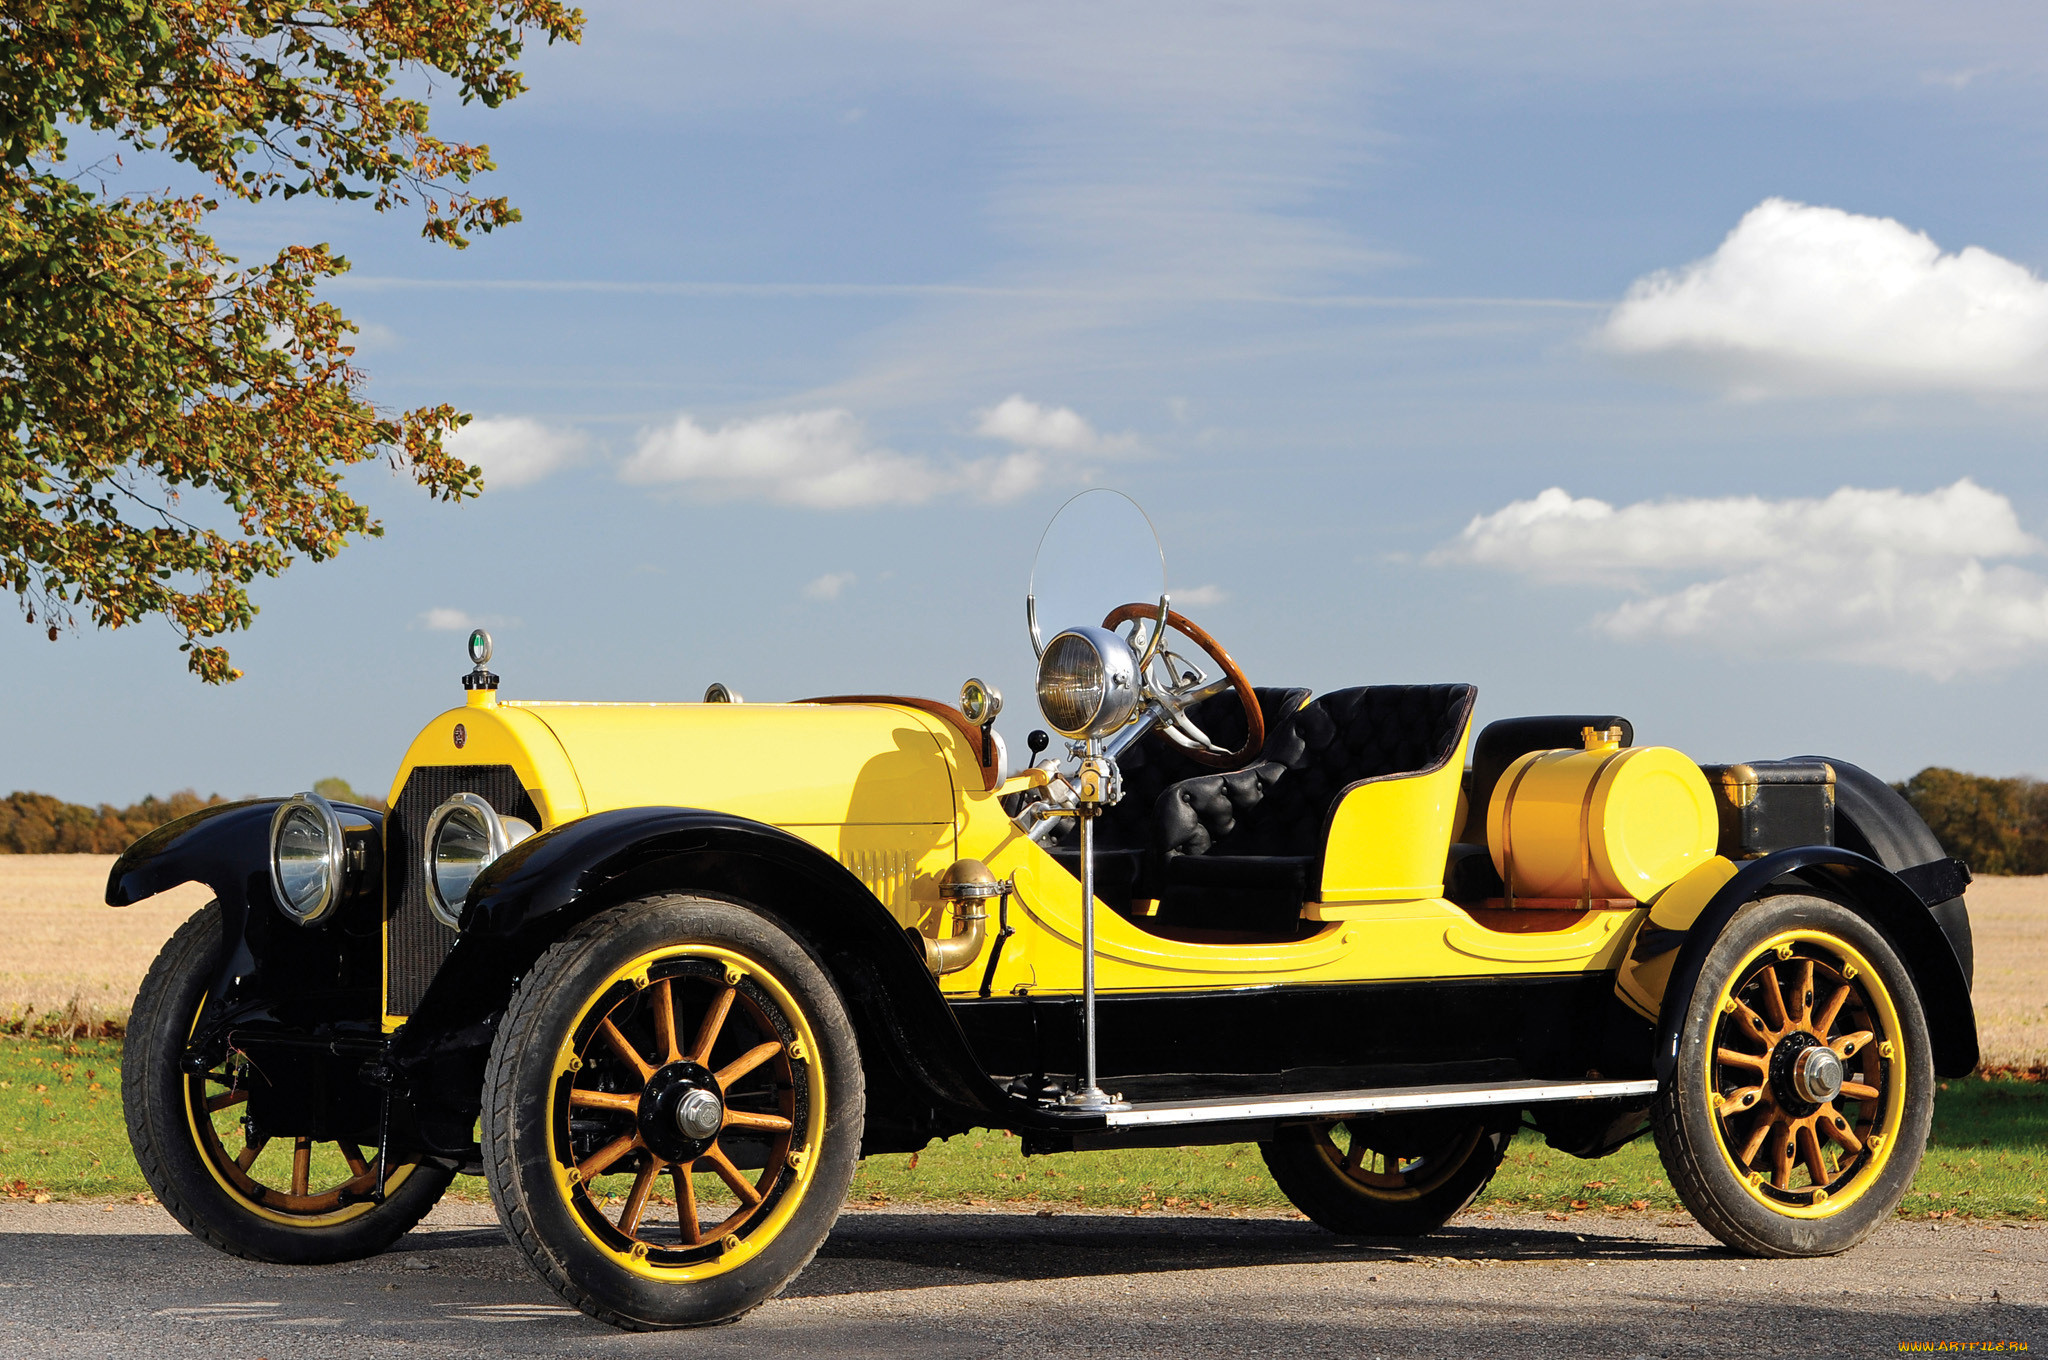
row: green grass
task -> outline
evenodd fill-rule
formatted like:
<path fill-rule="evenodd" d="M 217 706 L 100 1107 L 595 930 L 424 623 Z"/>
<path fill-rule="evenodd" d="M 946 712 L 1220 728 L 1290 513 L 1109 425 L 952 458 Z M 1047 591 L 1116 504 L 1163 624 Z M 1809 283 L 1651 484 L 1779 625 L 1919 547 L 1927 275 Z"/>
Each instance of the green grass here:
<path fill-rule="evenodd" d="M 68 1042 L 13 1038 L 0 1041 L 0 1187 L 11 1197 L 50 1195 L 132 1195 L 147 1190 L 128 1146 L 119 1091 L 120 1040 L 90 1039 Z"/>
<path fill-rule="evenodd" d="M 1025 1159 L 1015 1136 L 984 1131 L 936 1143 L 916 1155 L 881 1155 L 865 1161 L 852 1187 L 851 1202 L 1108 1208 L 1179 1211 L 1287 1210 L 1253 1145 L 1086 1153 Z M 120 1040 L 0 1039 L 0 1194 L 16 1197 L 134 1196 L 147 1190 L 127 1145 L 119 1094 Z M 2048 1218 L 2048 1082 L 1973 1078 L 1942 1085 L 1928 1156 L 1900 1212 L 1913 1216 Z M 1680 1207 L 1647 1137 L 1597 1163 L 1553 1153 L 1531 1132 L 1518 1136 L 1481 1206 L 1561 1213 L 1625 1210 L 1668 1212 Z M 465 1177 L 455 1191 L 467 1197 L 484 1197 L 482 1182 Z"/>

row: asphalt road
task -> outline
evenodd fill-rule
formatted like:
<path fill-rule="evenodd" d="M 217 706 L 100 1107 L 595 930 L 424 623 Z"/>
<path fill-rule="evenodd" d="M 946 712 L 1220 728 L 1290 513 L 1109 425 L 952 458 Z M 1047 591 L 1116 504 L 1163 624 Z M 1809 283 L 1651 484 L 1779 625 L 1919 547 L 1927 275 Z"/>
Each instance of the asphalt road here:
<path fill-rule="evenodd" d="M 449 1203 L 384 1257 L 338 1267 L 265 1266 L 220 1255 L 187 1236 L 159 1209 L 133 1205 L 0 1205 L 0 1356 L 55 1360 L 190 1356 L 278 1360 L 490 1354 L 494 1357 L 729 1356 L 767 1357 L 1196 1356 L 1896 1356 L 1902 1342 L 2020 1342 L 2048 1351 L 2048 1229 L 1897 1222 L 1844 1258 L 1765 1263 L 1732 1258 L 1689 1221 L 1646 1217 L 1472 1216 L 1423 1241 L 1345 1243 L 1293 1218 L 881 1210 L 849 1211 L 816 1261 L 782 1296 L 736 1324 L 700 1331 L 637 1336 L 612 1331 L 559 1304 L 502 1236 L 488 1206 Z"/>

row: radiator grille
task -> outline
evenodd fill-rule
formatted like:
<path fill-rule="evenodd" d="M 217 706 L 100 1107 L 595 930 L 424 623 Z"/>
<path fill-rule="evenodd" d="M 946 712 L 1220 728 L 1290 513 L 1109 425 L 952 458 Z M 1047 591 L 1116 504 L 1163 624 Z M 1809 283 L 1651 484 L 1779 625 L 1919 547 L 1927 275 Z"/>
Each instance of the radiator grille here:
<path fill-rule="evenodd" d="M 503 816 L 516 816 L 539 828 L 540 817 L 511 765 L 467 765 L 414 768 L 387 819 L 386 844 L 387 961 L 386 1011 L 393 1016 L 410 1016 L 458 935 L 434 917 L 429 907 L 420 862 L 425 825 L 433 810 L 452 795 L 466 791 L 481 796 Z"/>

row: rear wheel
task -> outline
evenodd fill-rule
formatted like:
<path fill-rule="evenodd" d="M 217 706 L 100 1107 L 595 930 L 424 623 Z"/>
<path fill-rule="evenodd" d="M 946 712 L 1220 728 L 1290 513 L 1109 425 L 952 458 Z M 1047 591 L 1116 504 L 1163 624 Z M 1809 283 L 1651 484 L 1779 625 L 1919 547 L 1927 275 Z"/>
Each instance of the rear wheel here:
<path fill-rule="evenodd" d="M 645 898 L 604 912 L 548 951 L 520 984 L 492 1051 L 484 1101 L 485 1168 L 503 1222 L 539 1272 L 566 1300 L 603 1321 L 638 1329 L 700 1325 L 735 1318 L 777 1293 L 808 1263 L 836 1220 L 857 1162 L 864 1115 L 864 1085 L 854 1033 L 836 989 L 812 955 L 771 917 L 738 903 L 687 896 Z"/>
<path fill-rule="evenodd" d="M 123 1057 L 123 1100 L 132 1149 L 151 1189 L 173 1215 L 198 1237 L 231 1254 L 273 1262 L 316 1265 L 379 1253 L 416 1224 L 433 1207 L 452 1179 L 453 1169 L 393 1156 L 379 1178 L 375 1147 L 262 1128 L 249 1117 L 250 1089 L 265 1078 L 246 1055 L 234 1052 L 210 1071 L 188 1074 L 181 1063 L 217 960 L 222 926 L 219 905 L 210 903 L 178 930 L 162 949 L 138 991 Z"/>
<path fill-rule="evenodd" d="M 1919 1165 L 1931 1125 L 1933 1077 L 1927 1025 L 1907 971 L 1881 933 L 1835 901 L 1786 894 L 1751 903 L 1734 916 L 1707 957 L 1685 1020 L 1673 1078 L 1652 1109 L 1659 1153 L 1682 1199 L 1702 1225 L 1726 1245 L 1750 1255 L 1781 1257 L 1827 1255 L 1853 1247 L 1892 1214 Z"/>
<path fill-rule="evenodd" d="M 1300 1211 L 1328 1230 L 1345 1236 L 1414 1236 L 1433 1232 L 1470 1203 L 1493 1177 L 1519 1122 L 1518 1110 L 1479 1116 L 1466 1112 L 1424 1115 L 1373 1116 L 1285 1129 L 1274 1140 L 1261 1144 L 1262 1155 L 1281 1190 Z"/>

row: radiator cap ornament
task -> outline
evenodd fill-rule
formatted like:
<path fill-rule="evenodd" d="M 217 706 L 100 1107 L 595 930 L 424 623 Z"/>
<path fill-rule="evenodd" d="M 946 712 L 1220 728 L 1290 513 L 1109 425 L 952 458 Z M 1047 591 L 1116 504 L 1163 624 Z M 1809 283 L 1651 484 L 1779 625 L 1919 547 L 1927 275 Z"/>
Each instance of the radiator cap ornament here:
<path fill-rule="evenodd" d="M 492 638 L 488 631 L 480 627 L 472 630 L 468 639 L 467 650 L 474 667 L 463 679 L 463 686 L 466 690 L 495 692 L 499 687 L 499 677 L 485 668 L 494 653 Z"/>

